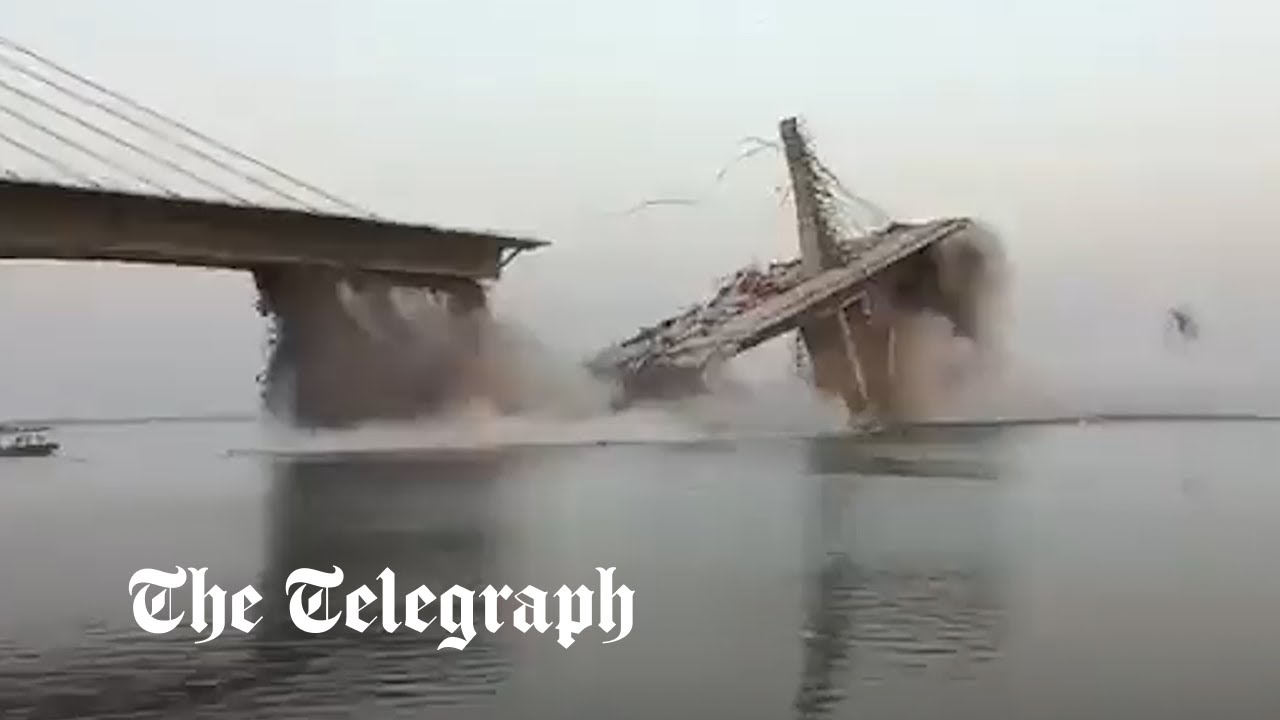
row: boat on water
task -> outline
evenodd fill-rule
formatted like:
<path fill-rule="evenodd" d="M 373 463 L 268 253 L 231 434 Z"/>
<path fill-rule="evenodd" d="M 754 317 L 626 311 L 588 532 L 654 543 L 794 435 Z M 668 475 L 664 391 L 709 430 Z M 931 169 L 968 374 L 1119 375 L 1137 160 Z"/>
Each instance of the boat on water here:
<path fill-rule="evenodd" d="M 0 457 L 45 457 L 54 454 L 60 447 L 59 443 L 49 439 L 46 433 L 48 428 L 2 428 L 0 432 Z M 11 436 L 4 439 L 3 435 Z"/>

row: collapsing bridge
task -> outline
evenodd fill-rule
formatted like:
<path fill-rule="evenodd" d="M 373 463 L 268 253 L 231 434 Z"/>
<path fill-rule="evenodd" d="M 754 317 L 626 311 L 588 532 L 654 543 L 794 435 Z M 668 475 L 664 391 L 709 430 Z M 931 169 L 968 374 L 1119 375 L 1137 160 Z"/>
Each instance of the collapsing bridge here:
<path fill-rule="evenodd" d="M 831 207 L 839 183 L 817 160 L 794 118 L 781 122 L 781 138 L 791 173 L 799 231 L 801 258 L 740 271 L 711 299 L 601 352 L 587 364 L 594 374 L 617 384 L 619 405 L 650 398 L 669 399 L 708 391 L 708 379 L 732 357 L 783 334 L 798 330 L 812 369 L 813 382 L 821 392 L 842 398 L 853 418 L 904 419 L 917 410 L 909 394 L 916 383 L 909 365 L 911 334 L 908 324 L 921 314 L 930 313 L 948 319 L 955 335 L 978 341 L 985 340 L 984 314 L 994 286 L 997 256 L 995 238 L 972 219 L 954 218 L 918 223 L 891 222 L 873 231 L 839 238 Z"/>
<path fill-rule="evenodd" d="M 0 37 L 0 169 L 0 258 L 131 262 L 236 269 L 251 272 L 259 293 L 259 311 L 272 320 L 272 352 L 263 378 L 265 401 L 274 413 L 306 425 L 342 424 L 380 418 L 408 418 L 438 412 L 483 395 L 512 410 L 517 402 L 485 341 L 490 329 L 484 289 L 518 253 L 544 245 L 538 240 L 387 221 L 296 179 Z M 699 392 L 729 358 L 782 334 L 798 330 L 817 388 L 843 399 L 853 417 L 899 418 L 911 413 L 912 367 L 902 359 L 914 356 L 911 321 L 928 313 L 948 319 L 956 335 L 983 341 L 983 314 L 996 269 L 993 238 L 969 218 L 883 224 L 876 230 L 841 234 L 835 207 L 843 187 L 814 155 L 794 118 L 780 124 L 799 226 L 800 259 L 739 273 L 714 299 L 605 351 L 588 364 L 593 373 L 617 383 L 620 403 Z M 244 183 L 269 192 L 266 202 L 246 195 Z M 32 161 L 54 179 L 30 171 Z M 177 186 L 194 181 L 197 193 Z"/>

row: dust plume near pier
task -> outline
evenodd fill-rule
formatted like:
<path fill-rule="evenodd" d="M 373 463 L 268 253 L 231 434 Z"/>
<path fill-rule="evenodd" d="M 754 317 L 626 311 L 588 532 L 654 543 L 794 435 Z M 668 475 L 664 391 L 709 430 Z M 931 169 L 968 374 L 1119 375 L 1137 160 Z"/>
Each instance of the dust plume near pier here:
<path fill-rule="evenodd" d="M 801 258 L 742 268 L 731 275 L 705 299 L 606 348 L 587 363 L 593 374 L 616 385 L 615 406 L 669 401 L 726 390 L 741 395 L 738 357 L 789 336 L 793 344 L 792 369 L 806 384 L 793 392 L 838 400 L 854 422 L 908 422 L 956 412 L 961 392 L 996 379 L 1003 355 L 1003 302 L 1007 268 L 998 235 L 970 218 L 947 218 L 922 222 L 890 222 L 873 231 L 832 240 L 829 268 L 810 271 Z"/>
<path fill-rule="evenodd" d="M 404 287 L 375 276 L 357 276 L 304 266 L 254 271 L 260 311 L 270 323 L 268 366 L 259 378 L 265 406 L 273 416 L 300 426 L 345 426 L 369 420 L 397 420 L 447 412 L 462 405 L 481 391 L 502 400 L 503 393 L 486 366 L 485 337 L 489 322 L 484 291 L 477 283 L 464 281 L 427 287 Z"/>
<path fill-rule="evenodd" d="M 836 356 L 815 359 L 800 332 L 793 335 L 795 371 L 820 395 L 843 400 L 853 414 L 878 423 L 913 422 L 984 413 L 991 405 L 989 401 L 1002 393 L 1006 366 L 1007 291 L 1010 271 L 1000 237 L 983 223 L 967 220 L 964 229 L 887 268 L 869 281 L 858 302 L 835 311 L 849 335 L 847 348 L 838 334 L 828 337 L 818 336 L 818 350 Z M 849 263 L 862 240 L 844 240 L 836 246 Z"/>
<path fill-rule="evenodd" d="M 894 332 L 891 354 L 891 375 L 892 419 L 907 421 L 928 420 L 942 416 L 982 412 L 984 402 L 1001 393 L 1006 363 L 1007 291 L 1010 278 L 1006 255 L 999 237 L 991 229 L 976 223 L 973 231 L 945 241 L 894 271 L 889 280 L 896 283 L 891 321 Z"/>

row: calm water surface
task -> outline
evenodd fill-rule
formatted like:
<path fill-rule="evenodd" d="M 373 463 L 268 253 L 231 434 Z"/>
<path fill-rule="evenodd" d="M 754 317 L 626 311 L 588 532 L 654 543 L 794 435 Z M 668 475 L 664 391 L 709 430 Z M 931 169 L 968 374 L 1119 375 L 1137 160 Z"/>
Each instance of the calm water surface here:
<path fill-rule="evenodd" d="M 437 453 L 291 457 L 225 454 L 261 442 L 253 425 L 167 425 L 65 428 L 62 459 L 0 461 L 0 718 L 802 718 L 1280 718 L 1280 486 L 1273 471 L 1280 452 L 1280 425 L 1184 423 L 937 431 L 875 441 L 782 440 Z M 408 587 L 591 584 L 596 566 L 617 567 L 616 578 L 636 591 L 633 633 L 614 645 L 597 627 L 565 650 L 553 634 L 483 633 L 463 651 L 437 650 L 439 630 L 305 635 L 291 626 L 283 601 L 285 576 L 294 568 L 341 566 L 354 588 L 390 566 Z M 203 646 L 188 628 L 162 638 L 134 626 L 126 582 L 137 568 L 208 567 L 211 579 L 231 592 L 251 583 L 265 595 L 262 624 L 248 637 L 233 631 Z"/>

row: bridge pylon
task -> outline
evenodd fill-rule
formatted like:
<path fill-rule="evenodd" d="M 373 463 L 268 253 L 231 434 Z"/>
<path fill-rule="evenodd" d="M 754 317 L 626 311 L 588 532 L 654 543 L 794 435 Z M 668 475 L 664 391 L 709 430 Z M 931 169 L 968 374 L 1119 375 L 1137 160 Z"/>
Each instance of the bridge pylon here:
<path fill-rule="evenodd" d="M 854 422 L 869 415 L 890 420 L 896 413 L 893 386 L 893 346 L 895 334 L 893 313 L 885 295 L 872 286 L 827 314 L 813 314 L 801 323 L 799 333 L 810 360 L 814 385 L 820 392 L 842 398 Z M 791 181 L 796 214 L 802 277 L 809 279 L 845 265 L 834 231 L 819 202 L 819 182 L 811 148 L 795 116 L 781 121 L 779 130 Z"/>

